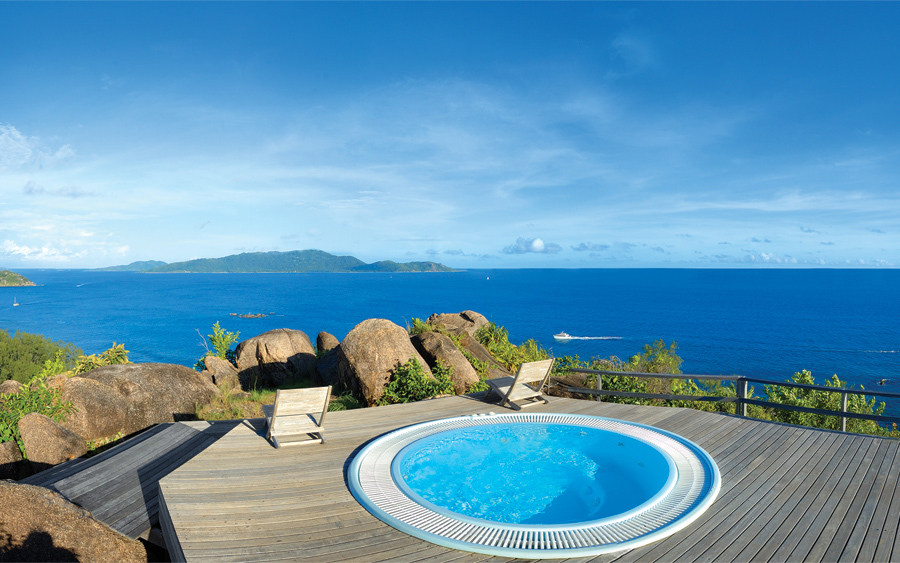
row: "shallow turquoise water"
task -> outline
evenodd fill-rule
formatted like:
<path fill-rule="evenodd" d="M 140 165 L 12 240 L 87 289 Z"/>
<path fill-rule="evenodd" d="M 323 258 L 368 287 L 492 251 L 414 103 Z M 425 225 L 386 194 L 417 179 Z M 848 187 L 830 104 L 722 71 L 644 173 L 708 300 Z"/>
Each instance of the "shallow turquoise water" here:
<path fill-rule="evenodd" d="M 542 423 L 518 423 L 472 427 L 442 432 L 414 442 L 399 453 L 393 464 L 395 480 L 399 478 L 414 493 L 432 504 L 456 514 L 497 522 L 516 524 L 562 525 L 597 520 L 620 514 L 647 502 L 664 487 L 669 477 L 669 465 L 666 457 L 655 448 L 639 440 L 613 432 L 577 426 Z"/>

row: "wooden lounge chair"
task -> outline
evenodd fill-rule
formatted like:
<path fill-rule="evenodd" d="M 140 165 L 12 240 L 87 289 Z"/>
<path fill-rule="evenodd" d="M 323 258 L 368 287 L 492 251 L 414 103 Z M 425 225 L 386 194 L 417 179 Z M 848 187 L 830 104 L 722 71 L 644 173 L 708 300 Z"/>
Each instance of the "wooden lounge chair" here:
<path fill-rule="evenodd" d="M 522 364 L 516 375 L 487 380 L 490 387 L 489 395 L 496 393 L 501 396 L 500 406 L 507 405 L 516 410 L 537 404 L 545 404 L 549 402 L 541 393 L 549 379 L 554 359 L 550 359 Z"/>
<path fill-rule="evenodd" d="M 313 443 L 326 443 L 322 433 L 325 415 L 328 409 L 331 386 L 326 387 L 299 389 L 281 389 L 276 392 L 275 404 L 271 405 L 263 405 L 268 430 L 267 437 L 278 448 L 282 445 L 293 445 Z M 318 415 L 318 421 L 314 416 Z"/>

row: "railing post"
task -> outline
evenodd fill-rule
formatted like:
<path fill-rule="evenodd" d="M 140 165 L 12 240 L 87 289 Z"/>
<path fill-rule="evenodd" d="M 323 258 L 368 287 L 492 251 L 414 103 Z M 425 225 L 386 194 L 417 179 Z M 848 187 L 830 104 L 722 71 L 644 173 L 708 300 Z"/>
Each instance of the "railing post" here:
<path fill-rule="evenodd" d="M 747 418 L 747 405 L 745 401 L 747 397 L 747 381 L 743 378 L 738 381 L 737 390 L 737 398 L 738 400 L 736 404 L 740 407 L 740 415 Z M 736 413 L 738 410 L 736 407 Z"/>
<path fill-rule="evenodd" d="M 841 412 L 846 413 L 848 408 L 848 392 L 842 392 L 841 401 Z M 847 430 L 847 418 L 845 415 L 842 419 L 841 427 L 841 431 L 846 432 Z"/>
<path fill-rule="evenodd" d="M 602 391 L 602 374 L 597 373 L 597 382 L 596 386 L 598 391 Z M 596 401 L 601 401 L 602 403 L 602 395 L 598 394 L 596 396 Z"/>

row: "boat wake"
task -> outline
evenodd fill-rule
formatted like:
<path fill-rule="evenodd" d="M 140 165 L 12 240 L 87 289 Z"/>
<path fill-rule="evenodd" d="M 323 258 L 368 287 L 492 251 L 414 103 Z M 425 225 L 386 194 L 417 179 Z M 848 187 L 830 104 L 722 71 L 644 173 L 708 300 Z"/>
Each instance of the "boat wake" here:
<path fill-rule="evenodd" d="M 573 340 L 621 340 L 624 338 L 620 336 L 573 336 L 566 333 L 553 334 L 554 339 L 560 342 L 567 342 Z"/>

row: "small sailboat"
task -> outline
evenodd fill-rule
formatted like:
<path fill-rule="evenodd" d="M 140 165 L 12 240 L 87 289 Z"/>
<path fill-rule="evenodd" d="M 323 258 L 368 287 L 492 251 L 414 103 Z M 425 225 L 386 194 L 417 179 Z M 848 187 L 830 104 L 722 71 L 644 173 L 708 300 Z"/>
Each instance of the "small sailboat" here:
<path fill-rule="evenodd" d="M 554 339 L 560 342 L 567 342 L 573 339 L 573 337 L 569 335 L 569 334 L 565 332 L 560 332 L 562 333 L 555 334 L 553 335 Z"/>
<path fill-rule="evenodd" d="M 19 305 L 16 298 L 14 296 L 14 301 L 13 305 L 14 307 L 19 306 Z"/>

